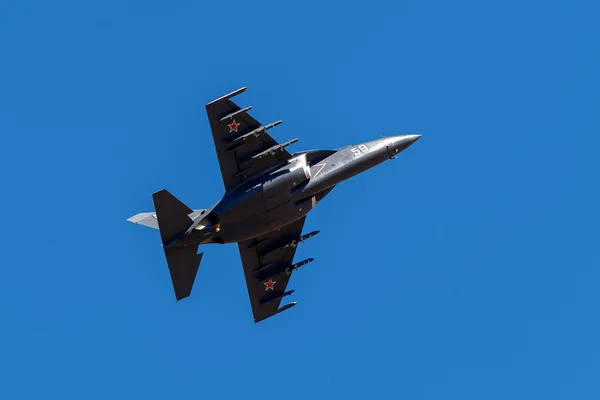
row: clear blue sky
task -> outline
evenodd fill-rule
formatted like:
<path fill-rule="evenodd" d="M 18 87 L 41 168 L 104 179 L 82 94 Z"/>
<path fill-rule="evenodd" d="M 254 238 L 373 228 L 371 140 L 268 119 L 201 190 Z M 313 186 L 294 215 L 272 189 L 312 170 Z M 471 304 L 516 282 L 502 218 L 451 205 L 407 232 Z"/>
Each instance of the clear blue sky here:
<path fill-rule="evenodd" d="M 21 1 L 0 3 L 0 168 L 2 180 L 0 246 L 0 399 L 12 399 L 338 398 L 469 399 L 600 399 L 599 239 L 600 55 L 597 2 L 508 1 L 269 2 L 229 1 Z M 260 122 L 285 121 L 271 132 L 279 140 L 301 138 L 291 149 L 334 148 L 387 135 L 418 132 L 424 137 L 398 158 L 340 185 L 310 214 L 304 230 L 320 229 L 321 234 L 300 247 L 297 259 L 313 257 L 317 260 L 292 278 L 296 308 L 254 325 L 236 245 L 207 247 L 192 297 L 176 304 L 157 232 L 125 222 L 134 213 L 153 210 L 151 193 L 165 187 L 193 208 L 208 207 L 220 198 L 223 188 L 203 104 L 246 84 L 250 89 L 236 101 L 254 107 L 253 114 Z"/>

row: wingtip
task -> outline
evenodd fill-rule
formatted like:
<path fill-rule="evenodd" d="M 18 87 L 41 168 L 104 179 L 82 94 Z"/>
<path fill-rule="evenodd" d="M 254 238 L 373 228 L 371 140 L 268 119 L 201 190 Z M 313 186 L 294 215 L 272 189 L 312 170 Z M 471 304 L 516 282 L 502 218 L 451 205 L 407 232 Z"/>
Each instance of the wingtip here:
<path fill-rule="evenodd" d="M 214 100 L 210 102 L 206 105 L 207 107 L 213 104 L 230 98 L 240 94 L 247 90 L 248 86 L 244 86 L 240 88 L 229 93 Z"/>

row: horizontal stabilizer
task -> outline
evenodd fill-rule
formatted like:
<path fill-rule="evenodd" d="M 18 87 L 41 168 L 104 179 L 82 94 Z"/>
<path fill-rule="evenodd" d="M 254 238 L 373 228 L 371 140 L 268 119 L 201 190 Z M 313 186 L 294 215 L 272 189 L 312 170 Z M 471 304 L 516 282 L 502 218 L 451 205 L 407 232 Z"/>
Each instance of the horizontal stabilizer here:
<path fill-rule="evenodd" d="M 144 213 L 139 213 L 127 219 L 127 221 L 131 222 L 135 224 L 143 225 L 155 229 L 159 229 L 158 222 L 156 218 L 156 214 L 153 212 L 142 212 Z"/>
<path fill-rule="evenodd" d="M 159 229 L 158 221 L 155 212 L 144 212 L 134 215 L 126 220 L 135 224 L 146 226 L 155 229 Z M 195 220 L 198 216 L 203 215 L 206 211 L 206 209 L 198 209 L 193 211 L 193 213 L 189 214 L 189 218 Z"/>

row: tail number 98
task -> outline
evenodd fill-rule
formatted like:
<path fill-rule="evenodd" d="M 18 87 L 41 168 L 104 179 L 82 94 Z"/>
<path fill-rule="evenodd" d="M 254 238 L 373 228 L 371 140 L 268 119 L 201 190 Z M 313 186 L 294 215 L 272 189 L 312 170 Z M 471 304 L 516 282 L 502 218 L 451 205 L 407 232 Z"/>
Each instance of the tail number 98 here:
<path fill-rule="evenodd" d="M 366 145 L 362 144 L 357 147 L 351 149 L 351 150 L 355 155 L 359 155 L 368 151 L 368 147 Z"/>

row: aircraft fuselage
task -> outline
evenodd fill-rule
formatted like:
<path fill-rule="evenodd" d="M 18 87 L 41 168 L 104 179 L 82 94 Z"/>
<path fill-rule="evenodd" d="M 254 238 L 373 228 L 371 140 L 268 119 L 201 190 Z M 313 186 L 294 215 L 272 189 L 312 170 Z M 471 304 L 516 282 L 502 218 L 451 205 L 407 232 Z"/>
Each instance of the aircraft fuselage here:
<path fill-rule="evenodd" d="M 226 192 L 222 199 L 208 211 L 205 217 L 199 218 L 188 230 L 180 245 L 212 243 L 233 243 L 257 237 L 282 227 L 305 216 L 334 186 L 391 158 L 414 143 L 421 136 L 417 135 L 405 135 L 377 139 L 354 146 L 348 146 L 333 152 L 323 151 L 328 156 L 321 158 L 311 159 L 311 152 L 298 153 L 284 165 L 278 166 L 272 170 L 248 180 Z"/>

